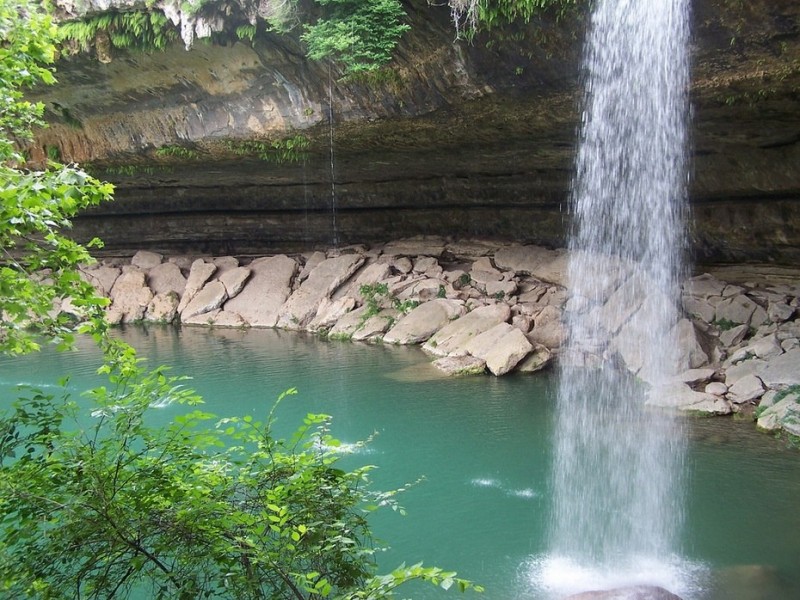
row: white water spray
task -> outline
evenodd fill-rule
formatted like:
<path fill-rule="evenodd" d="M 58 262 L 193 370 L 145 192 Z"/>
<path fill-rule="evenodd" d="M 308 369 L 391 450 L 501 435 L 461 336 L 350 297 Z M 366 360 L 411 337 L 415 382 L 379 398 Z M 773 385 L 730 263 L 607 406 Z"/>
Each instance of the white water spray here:
<path fill-rule="evenodd" d="M 684 450 L 683 435 L 675 418 L 645 407 L 646 387 L 626 370 L 653 384 L 665 381 L 681 367 L 672 331 L 679 315 L 680 283 L 684 275 L 688 85 L 688 0 L 598 0 L 593 16 L 585 50 L 586 95 L 573 191 L 573 228 L 570 241 L 569 285 L 572 295 L 566 311 L 567 336 L 558 401 L 553 479 L 554 506 L 551 533 L 551 559 L 540 578 L 547 579 L 546 569 L 574 565 L 576 573 L 602 573 L 603 581 L 585 581 L 586 589 L 601 588 L 607 581 L 657 584 L 676 587 L 672 566 L 682 519 L 683 489 L 681 473 Z M 544 585 L 561 594 L 569 588 L 551 580 Z"/>

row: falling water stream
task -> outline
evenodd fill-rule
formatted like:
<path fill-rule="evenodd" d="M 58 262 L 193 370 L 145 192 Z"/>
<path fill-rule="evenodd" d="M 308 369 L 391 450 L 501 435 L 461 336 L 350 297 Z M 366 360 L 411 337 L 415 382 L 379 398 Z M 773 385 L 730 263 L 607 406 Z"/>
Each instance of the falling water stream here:
<path fill-rule="evenodd" d="M 549 557 L 540 568 L 541 583 L 557 595 L 590 589 L 644 583 L 685 591 L 676 546 L 682 523 L 684 435 L 676 418 L 645 406 L 647 384 L 662 383 L 682 367 L 672 332 L 678 318 L 679 284 L 684 274 L 687 128 L 688 104 L 688 0 L 599 0 L 592 16 L 584 57 L 586 90 L 573 191 L 569 273 L 572 296 L 566 310 L 567 339 L 558 395 L 553 468 L 553 509 Z"/>

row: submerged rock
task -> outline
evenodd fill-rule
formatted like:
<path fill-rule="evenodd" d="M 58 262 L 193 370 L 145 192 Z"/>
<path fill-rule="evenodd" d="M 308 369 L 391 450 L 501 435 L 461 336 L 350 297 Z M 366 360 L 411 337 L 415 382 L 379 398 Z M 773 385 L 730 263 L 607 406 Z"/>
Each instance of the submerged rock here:
<path fill-rule="evenodd" d="M 680 597 L 659 586 L 638 585 L 636 586 L 599 591 L 590 591 L 572 595 L 563 600 L 681 600 Z"/>

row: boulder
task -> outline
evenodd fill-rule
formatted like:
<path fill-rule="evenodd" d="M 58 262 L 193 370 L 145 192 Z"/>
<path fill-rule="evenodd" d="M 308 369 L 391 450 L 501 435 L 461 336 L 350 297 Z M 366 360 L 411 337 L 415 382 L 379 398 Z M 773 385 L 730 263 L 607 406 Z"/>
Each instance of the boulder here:
<path fill-rule="evenodd" d="M 778 301 L 776 302 L 770 302 L 768 306 L 767 313 L 768 317 L 771 322 L 778 323 L 786 322 L 792 318 L 796 309 L 785 302 Z"/>
<path fill-rule="evenodd" d="M 545 282 L 562 286 L 567 286 L 568 255 L 564 249 L 550 250 L 542 247 L 530 245 L 510 245 L 497 250 L 494 257 L 494 263 L 501 269 L 513 271 L 518 274 L 527 274 Z"/>
<path fill-rule="evenodd" d="M 278 312 L 277 327 L 281 328 L 298 330 L 306 327 L 314 317 L 322 300 L 329 298 L 334 291 L 345 281 L 352 276 L 364 262 L 365 258 L 359 254 L 347 254 L 326 259 L 311 271 L 307 279 L 292 294 Z"/>
<path fill-rule="evenodd" d="M 157 253 L 141 250 L 140 250 L 131 258 L 131 264 L 145 271 L 161 264 L 163 260 L 163 255 Z"/>
<path fill-rule="evenodd" d="M 445 299 L 435 299 L 421 304 L 399 319 L 395 325 L 384 336 L 384 342 L 395 344 L 414 344 L 424 342 L 450 322 L 464 314 L 465 310 L 463 302 Z"/>
<path fill-rule="evenodd" d="M 321 303 L 314 318 L 308 325 L 308 330 L 312 332 L 328 329 L 335 325 L 343 316 L 355 308 L 356 302 L 353 297 L 345 296 L 335 300 L 324 299 Z"/>
<path fill-rule="evenodd" d="M 755 311 L 758 306 L 753 300 L 742 294 L 724 300 L 717 305 L 715 311 L 715 321 L 718 323 L 728 323 L 749 325 Z"/>
<path fill-rule="evenodd" d="M 800 348 L 795 348 L 779 356 L 773 358 L 768 361 L 759 372 L 759 376 L 767 387 L 774 388 L 791 385 L 796 385 L 800 384 Z"/>
<path fill-rule="evenodd" d="M 298 283 L 302 283 L 317 266 L 327 258 L 324 252 L 315 251 L 311 255 L 307 257 L 305 262 L 297 278 Z"/>
<path fill-rule="evenodd" d="M 257 259 L 248 265 L 251 275 L 245 286 L 238 295 L 226 302 L 223 307 L 223 312 L 237 315 L 246 323 L 255 327 L 274 327 L 277 322 L 279 311 L 291 293 L 291 284 L 298 266 L 295 260 L 284 255 L 277 255 Z"/>
<path fill-rule="evenodd" d="M 91 284 L 94 288 L 97 294 L 105 297 L 109 297 L 114 284 L 121 273 L 121 268 L 103 265 L 93 267 L 81 268 L 79 272 L 82 279 Z"/>
<path fill-rule="evenodd" d="M 691 386 L 709 381 L 715 374 L 716 370 L 712 368 L 692 368 L 681 373 L 675 377 L 675 380 L 685 383 Z"/>
<path fill-rule="evenodd" d="M 698 333 L 693 324 L 690 320 L 683 318 L 675 326 L 672 332 L 678 352 L 677 360 L 679 369 L 696 369 L 709 363 L 709 358 L 701 344 Z"/>
<path fill-rule="evenodd" d="M 455 320 L 446 325 L 429 339 L 423 346 L 424 350 L 436 356 L 463 355 L 467 353 L 465 347 L 471 339 L 498 324 L 508 321 L 511 312 L 509 307 L 503 304 L 493 304 L 478 308 Z"/>
<path fill-rule="evenodd" d="M 174 263 L 166 262 L 155 266 L 150 269 L 147 274 L 147 281 L 150 288 L 156 295 L 174 292 L 180 300 L 187 285 L 187 280 L 182 273 L 180 268 Z"/>
<path fill-rule="evenodd" d="M 707 273 L 691 278 L 684 284 L 684 294 L 698 298 L 706 299 L 713 296 L 721 296 L 727 285 L 726 283 Z"/>
<path fill-rule="evenodd" d="M 205 285 L 186 305 L 182 310 L 179 309 L 181 320 L 186 322 L 193 317 L 207 313 L 220 308 L 228 298 L 228 296 L 225 286 L 221 281 L 215 280 Z"/>
<path fill-rule="evenodd" d="M 351 339 L 353 335 L 366 321 L 369 317 L 367 316 L 368 306 L 362 306 L 343 315 L 329 330 L 328 335 L 329 339 Z"/>
<path fill-rule="evenodd" d="M 567 597 L 563 600 L 681 600 L 680 597 L 659 586 L 641 585 L 600 591 L 591 591 L 575 594 Z"/>
<path fill-rule="evenodd" d="M 535 344 L 532 351 L 523 360 L 519 362 L 515 370 L 522 373 L 533 373 L 544 369 L 551 364 L 553 357 L 552 351 L 540 344 Z"/>
<path fill-rule="evenodd" d="M 563 342 L 565 334 L 563 325 L 561 312 L 557 307 L 547 305 L 534 318 L 533 327 L 527 335 L 528 339 L 534 344 L 540 344 L 552 350 L 560 347 Z"/>
<path fill-rule="evenodd" d="M 152 291 L 146 285 L 144 272 L 137 270 L 128 270 L 120 275 L 116 280 L 110 292 L 111 304 L 107 312 L 107 320 L 112 323 L 127 323 L 142 320 L 146 310 L 153 297 Z"/>
<path fill-rule="evenodd" d="M 465 348 L 469 354 L 485 361 L 487 369 L 495 376 L 503 375 L 510 371 L 533 350 L 533 346 L 519 329 L 507 323 L 500 323 L 494 327 L 476 336 L 467 344 Z"/>
<path fill-rule="evenodd" d="M 784 429 L 795 435 L 800 436 L 800 390 L 794 392 L 790 392 L 783 397 L 778 396 L 778 401 L 762 410 L 759 414 L 757 425 L 761 430 L 772 431 Z"/>
<path fill-rule="evenodd" d="M 745 350 L 751 352 L 757 357 L 764 360 L 769 360 L 784 353 L 776 334 L 771 334 L 752 342 Z"/>
<path fill-rule="evenodd" d="M 683 308 L 687 315 L 690 315 L 693 319 L 698 320 L 704 323 L 710 323 L 714 320 L 716 308 L 705 299 L 687 295 L 683 295 L 682 300 Z"/>
<path fill-rule="evenodd" d="M 680 383 L 673 383 L 654 387 L 649 390 L 646 404 L 650 406 L 675 409 L 687 413 L 707 415 L 726 415 L 732 412 L 731 404 L 724 399 L 708 393 L 694 391 L 687 385 Z"/>
<path fill-rule="evenodd" d="M 398 272 L 402 274 L 407 274 L 412 272 L 413 268 L 413 262 L 407 257 L 403 256 L 395 259 L 391 261 L 390 266 Z"/>
<path fill-rule="evenodd" d="M 239 294 L 244 287 L 251 274 L 251 270 L 246 267 L 237 267 L 226 270 L 217 279 L 224 285 L 228 298 L 233 298 Z"/>
<path fill-rule="evenodd" d="M 437 359 L 432 363 L 437 369 L 449 375 L 476 375 L 485 373 L 485 361 L 469 355 L 462 356 L 448 356 Z"/>
<path fill-rule="evenodd" d="M 761 397 L 765 391 L 763 383 L 759 377 L 751 374 L 738 379 L 733 385 L 728 388 L 728 397 L 733 403 L 740 404 L 755 400 Z"/>
<path fill-rule="evenodd" d="M 144 319 L 151 322 L 172 323 L 175 319 L 178 313 L 179 297 L 177 293 L 173 291 L 157 293 L 152 299 L 148 305 L 145 314 Z"/>
<path fill-rule="evenodd" d="M 179 305 L 178 312 L 182 314 L 188 304 L 203 287 L 218 268 L 212 263 L 207 263 L 202 259 L 197 259 L 192 264 L 185 288 Z"/>
<path fill-rule="evenodd" d="M 719 337 L 720 342 L 724 348 L 729 348 L 737 345 L 745 338 L 749 331 L 749 325 L 739 325 L 720 332 Z"/>
<path fill-rule="evenodd" d="M 390 265 L 384 262 L 369 262 L 358 270 L 352 280 L 337 290 L 333 295 L 333 299 L 338 299 L 346 296 L 351 297 L 359 301 L 363 300 L 360 291 L 361 287 L 365 285 L 372 285 L 387 281 L 391 276 L 391 269 Z"/>
<path fill-rule="evenodd" d="M 387 308 L 372 316 L 365 320 L 361 321 L 351 335 L 351 339 L 355 341 L 377 341 L 381 339 L 383 335 L 397 319 L 399 312 L 393 308 Z"/>
<path fill-rule="evenodd" d="M 225 256 L 212 258 L 210 262 L 217 267 L 215 274 L 218 279 L 223 274 L 239 267 L 239 260 L 232 256 Z"/>
<path fill-rule="evenodd" d="M 705 393 L 720 397 L 724 396 L 728 392 L 728 387 L 724 383 L 720 382 L 711 382 L 706 385 L 704 389 Z"/>

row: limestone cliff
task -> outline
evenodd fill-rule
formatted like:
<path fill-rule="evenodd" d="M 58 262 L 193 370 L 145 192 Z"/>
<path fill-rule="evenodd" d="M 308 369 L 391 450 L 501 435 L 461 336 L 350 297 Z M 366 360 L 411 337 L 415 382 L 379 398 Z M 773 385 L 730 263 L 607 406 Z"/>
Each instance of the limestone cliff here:
<path fill-rule="evenodd" d="M 47 105 L 51 127 L 39 134 L 32 158 L 58 154 L 64 161 L 80 161 L 117 185 L 117 201 L 77 220 L 77 235 L 103 237 L 111 251 L 123 252 L 146 248 L 162 252 L 254 253 L 336 243 L 366 242 L 418 234 L 496 238 L 561 246 L 568 216 L 568 195 L 580 101 L 580 52 L 586 17 L 579 13 L 560 21 L 547 17 L 479 36 L 470 43 L 455 38 L 448 8 L 417 0 L 404 1 L 410 24 L 384 77 L 347 80 L 335 63 L 308 61 L 298 34 L 271 34 L 248 41 L 205 43 L 193 38 L 214 27 L 192 20 L 191 51 L 179 40 L 162 52 L 122 52 L 95 45 L 94 53 L 64 57 L 58 64 L 59 85 L 34 94 Z M 796 0 L 695 0 L 693 11 L 694 172 L 692 176 L 693 246 L 698 260 L 796 262 L 800 257 L 800 9 Z M 309 141 L 294 163 L 259 160 L 257 148 L 299 134 Z"/>

